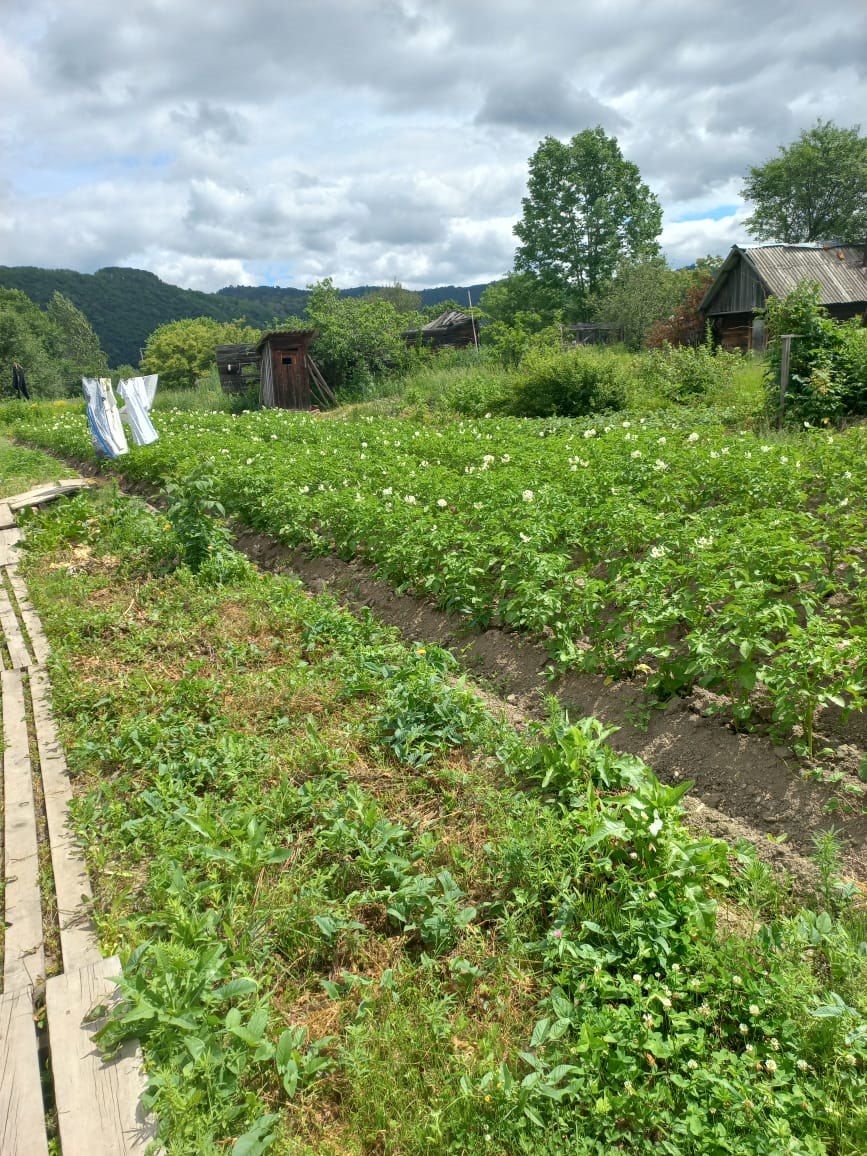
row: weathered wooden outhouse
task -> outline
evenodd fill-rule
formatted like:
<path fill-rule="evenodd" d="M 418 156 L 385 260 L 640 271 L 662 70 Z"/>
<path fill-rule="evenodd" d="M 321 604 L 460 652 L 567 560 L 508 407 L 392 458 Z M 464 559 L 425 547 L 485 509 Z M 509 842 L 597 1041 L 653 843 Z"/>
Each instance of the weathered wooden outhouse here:
<path fill-rule="evenodd" d="M 266 333 L 256 348 L 259 356 L 259 405 L 266 409 L 308 409 L 334 406 L 336 400 L 310 354 L 310 343 L 317 334 L 316 329 L 292 329 L 273 333 Z"/>
<path fill-rule="evenodd" d="M 699 311 L 711 323 L 716 339 L 726 349 L 763 350 L 765 345 L 763 322 L 754 314 L 765 306 L 768 296 L 784 297 L 804 280 L 819 283 L 821 301 L 831 316 L 839 320 L 862 316 L 867 308 L 867 266 L 865 262 L 865 247 L 861 245 L 800 245 L 783 244 L 742 248 L 734 246 L 701 301 Z"/>

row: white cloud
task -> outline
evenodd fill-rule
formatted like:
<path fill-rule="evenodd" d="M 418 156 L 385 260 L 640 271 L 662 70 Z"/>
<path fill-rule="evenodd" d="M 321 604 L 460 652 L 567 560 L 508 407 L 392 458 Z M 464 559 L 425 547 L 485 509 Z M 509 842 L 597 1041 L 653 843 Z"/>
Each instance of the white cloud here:
<path fill-rule="evenodd" d="M 529 158 L 543 135 L 567 136 L 598 123 L 614 134 L 666 208 L 663 248 L 677 264 L 745 239 L 739 188 L 748 166 L 761 163 L 821 116 L 848 125 L 863 105 L 867 12 L 856 2 L 822 8 L 797 0 L 782 8 L 771 0 L 714 0 L 697 8 L 681 1 L 575 0 L 474 0 L 383 0 L 363 4 L 355 0 L 211 0 L 207 6 L 190 0 L 4 0 L 0 45 L 0 131 L 5 183 L 0 183 L 0 231 L 4 263 L 75 267 L 141 264 L 174 283 L 210 289 L 274 274 L 300 285 L 327 274 L 343 285 L 399 279 L 410 285 L 478 282 L 501 274 L 511 265 Z"/>

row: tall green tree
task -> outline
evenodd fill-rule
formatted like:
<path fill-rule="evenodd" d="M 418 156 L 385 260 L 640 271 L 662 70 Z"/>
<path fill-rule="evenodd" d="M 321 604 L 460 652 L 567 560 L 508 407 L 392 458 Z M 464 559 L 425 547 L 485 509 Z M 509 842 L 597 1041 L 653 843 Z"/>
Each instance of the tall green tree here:
<path fill-rule="evenodd" d="M 614 276 L 604 284 L 595 301 L 594 312 L 595 320 L 616 326 L 618 339 L 635 351 L 642 346 L 645 334 L 654 323 L 669 316 L 682 296 L 682 275 L 668 267 L 662 256 L 642 261 L 622 261 L 618 266 Z"/>
<path fill-rule="evenodd" d="M 50 345 L 52 354 L 62 363 L 64 375 L 74 381 L 81 375 L 98 375 L 108 373 L 108 360 L 100 345 L 100 341 L 83 312 L 64 294 L 55 290 L 45 310 L 53 329 Z"/>
<path fill-rule="evenodd" d="M 589 315 L 592 298 L 612 276 L 620 260 L 641 261 L 659 253 L 658 237 L 662 226 L 662 211 L 657 198 L 642 180 L 638 167 L 623 157 L 617 141 L 598 127 L 578 133 L 567 144 L 548 136 L 541 143 L 529 162 L 528 195 L 522 201 L 522 218 L 513 228 L 520 242 L 515 259 L 515 271 L 535 275 L 546 288 L 557 292 L 568 315 L 583 319 Z"/>
<path fill-rule="evenodd" d="M 803 131 L 795 142 L 779 150 L 780 154 L 760 166 L 751 168 L 741 194 L 756 207 L 745 223 L 748 230 L 755 239 L 788 243 L 828 240 L 862 242 L 867 232 L 867 138 L 860 135 L 860 125 L 844 128 L 819 120 L 813 128 Z"/>

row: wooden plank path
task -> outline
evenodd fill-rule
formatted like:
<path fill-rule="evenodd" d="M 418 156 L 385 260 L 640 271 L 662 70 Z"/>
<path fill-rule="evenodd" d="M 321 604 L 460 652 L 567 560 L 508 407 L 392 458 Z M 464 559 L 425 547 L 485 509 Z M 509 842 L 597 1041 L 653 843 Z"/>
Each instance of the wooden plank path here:
<path fill-rule="evenodd" d="M 92 1037 L 104 1020 L 90 1020 L 95 1004 L 107 1009 L 119 996 L 112 978 L 122 972 L 118 958 L 103 959 L 90 916 L 92 894 L 84 860 L 67 823 L 71 792 L 68 770 L 50 707 L 50 685 L 45 665 L 49 647 L 16 565 L 20 531 L 14 524 L 14 512 L 28 505 L 39 505 L 91 483 L 77 479 L 38 488 L 0 503 L 0 709 L 2 716 L 3 843 L 5 927 L 3 938 L 3 991 L 0 997 L 0 1156 L 47 1156 L 50 1144 L 43 1088 L 55 1113 L 63 1156 L 121 1156 L 144 1153 L 154 1139 L 157 1124 L 140 1107 L 145 1083 L 140 1049 L 134 1041 L 109 1062 L 104 1062 Z M 50 899 L 58 914 L 62 973 L 46 979 L 44 887 L 39 859 L 40 830 L 49 843 L 54 892 Z M 44 999 L 47 1034 L 36 1029 Z M 40 1049 L 49 1056 L 45 1072 L 40 1062 Z"/>

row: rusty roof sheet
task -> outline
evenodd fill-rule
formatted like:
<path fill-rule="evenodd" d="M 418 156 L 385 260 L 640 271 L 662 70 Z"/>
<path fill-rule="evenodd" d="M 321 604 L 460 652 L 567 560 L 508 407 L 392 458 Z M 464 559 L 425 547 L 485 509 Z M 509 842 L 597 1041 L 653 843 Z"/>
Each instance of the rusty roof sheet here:
<path fill-rule="evenodd" d="M 821 289 L 820 300 L 824 305 L 861 302 L 867 302 L 867 268 L 864 263 L 865 249 L 864 245 L 852 246 L 771 245 L 741 249 L 743 256 L 751 264 L 769 292 L 779 297 L 791 292 L 803 280 L 817 281 Z"/>

